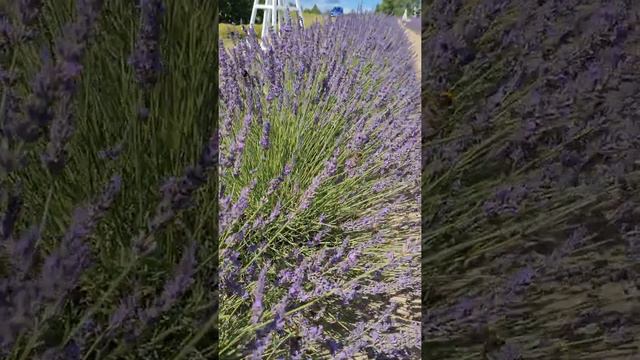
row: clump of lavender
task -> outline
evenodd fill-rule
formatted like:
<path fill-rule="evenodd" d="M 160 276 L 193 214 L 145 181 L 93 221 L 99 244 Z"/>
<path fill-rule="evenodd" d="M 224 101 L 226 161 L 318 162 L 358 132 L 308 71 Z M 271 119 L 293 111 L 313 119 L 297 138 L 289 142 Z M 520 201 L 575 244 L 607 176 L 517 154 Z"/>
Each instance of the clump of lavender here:
<path fill-rule="evenodd" d="M 307 29 L 292 27 L 261 44 L 252 30 L 232 49 L 220 53 L 220 112 L 222 120 L 220 151 L 220 316 L 220 356 L 243 356 L 248 358 L 330 356 L 343 359 L 366 355 L 390 358 L 410 358 L 419 356 L 419 310 L 414 307 L 419 298 L 418 248 L 419 148 L 419 89 L 405 34 L 395 19 L 371 15 L 348 16 Z M 398 312 L 407 311 L 416 316 L 399 320 Z M 392 297 L 403 305 L 391 307 Z"/>
<path fill-rule="evenodd" d="M 634 312 L 625 310 L 615 313 L 615 322 L 594 318 L 582 322 L 582 313 L 597 309 L 630 305 L 633 283 L 627 277 L 636 275 L 627 242 L 637 223 L 637 166 L 632 159 L 639 153 L 636 101 L 640 96 L 636 72 L 640 62 L 636 49 L 640 35 L 633 25 L 640 15 L 638 5 L 627 2 L 609 3 L 588 0 L 527 2 L 482 0 L 472 7 L 461 1 L 432 1 L 425 10 L 423 30 L 423 179 L 423 235 L 426 316 L 423 325 L 424 340 L 435 358 L 456 359 L 464 356 L 498 358 L 557 357 L 560 350 L 554 344 L 563 343 L 562 356 L 584 357 L 604 347 L 612 349 L 607 334 L 596 340 L 588 333 L 614 334 L 621 324 L 630 329 Z M 623 357 L 632 356 L 633 351 L 618 343 L 615 352 Z M 602 296 L 606 288 L 620 288 L 618 295 Z M 498 343 L 512 342 L 520 348 L 517 352 Z M 569 305 L 555 308 L 550 303 Z"/>

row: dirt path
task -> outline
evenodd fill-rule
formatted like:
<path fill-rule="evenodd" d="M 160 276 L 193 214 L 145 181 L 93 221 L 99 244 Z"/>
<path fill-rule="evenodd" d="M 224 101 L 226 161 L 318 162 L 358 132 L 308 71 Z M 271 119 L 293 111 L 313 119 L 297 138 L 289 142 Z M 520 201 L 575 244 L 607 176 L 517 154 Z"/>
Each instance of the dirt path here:
<path fill-rule="evenodd" d="M 410 42 L 411 46 L 411 50 L 414 54 L 413 59 L 414 57 L 414 66 L 418 79 L 421 79 L 421 35 L 405 27 L 401 19 L 398 19 L 398 22 L 403 29 L 405 30 L 405 34 Z"/>

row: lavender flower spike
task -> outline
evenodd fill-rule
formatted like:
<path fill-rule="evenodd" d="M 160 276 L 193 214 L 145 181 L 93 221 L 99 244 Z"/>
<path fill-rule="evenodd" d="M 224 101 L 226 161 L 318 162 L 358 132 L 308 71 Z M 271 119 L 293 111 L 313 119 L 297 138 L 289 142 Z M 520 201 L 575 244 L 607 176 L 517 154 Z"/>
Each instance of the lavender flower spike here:
<path fill-rule="evenodd" d="M 51 300 L 55 299 L 63 293 L 75 286 L 78 279 L 84 270 L 89 264 L 90 247 L 85 241 L 96 228 L 98 221 L 102 219 L 115 200 L 121 188 L 121 176 L 113 176 L 108 185 L 96 202 L 86 207 L 76 209 L 71 226 L 68 229 L 62 240 L 60 247 L 46 258 L 43 265 L 39 283 L 42 298 Z"/>
<path fill-rule="evenodd" d="M 101 7 L 101 0 L 82 0 L 77 2 L 76 7 L 77 15 L 73 22 L 65 26 L 62 37 L 55 42 L 58 54 L 55 65 L 49 64 L 49 59 L 45 58 L 45 64 L 34 83 L 34 97 L 29 104 L 28 111 L 32 121 L 37 124 L 43 129 L 53 119 L 53 123 L 50 129 L 49 142 L 42 159 L 47 168 L 54 173 L 59 173 L 64 166 L 66 156 L 65 147 L 73 133 L 73 115 L 71 111 L 73 97 L 77 83 L 83 68 L 81 61 L 86 49 L 91 31 L 98 18 Z M 57 112 L 52 108 L 58 102 Z"/>
<path fill-rule="evenodd" d="M 12 264 L 17 271 L 13 277 L 0 279 L 0 296 L 3 300 L 3 306 L 0 306 L 0 348 L 10 346 L 20 334 L 31 327 L 36 316 L 43 306 L 64 298 L 67 292 L 77 286 L 78 281 L 83 272 L 90 265 L 90 248 L 86 241 L 87 237 L 94 231 L 98 221 L 105 216 L 106 212 L 111 206 L 121 187 L 121 181 L 119 176 L 114 176 L 99 198 L 90 205 L 77 209 L 71 225 L 62 239 L 59 247 L 45 258 L 39 275 L 34 278 L 22 281 L 21 277 L 30 269 L 35 242 L 39 234 L 37 227 L 31 228 L 11 249 L 15 259 Z"/>
<path fill-rule="evenodd" d="M 271 125 L 269 121 L 266 121 L 263 126 L 262 138 L 261 139 L 260 144 L 263 149 L 266 150 L 269 148 L 269 137 L 270 133 Z"/>
<path fill-rule="evenodd" d="M 252 315 L 251 319 L 252 323 L 257 324 L 262 314 L 263 308 L 263 300 L 266 277 L 267 272 L 269 268 L 268 266 L 264 266 L 259 275 L 258 280 L 256 283 L 256 286 L 253 292 L 253 297 L 254 299 L 252 307 Z"/>
<path fill-rule="evenodd" d="M 135 45 L 135 49 L 129 59 L 129 64 L 133 67 L 135 74 L 135 78 L 138 83 L 143 89 L 147 90 L 153 87 L 157 81 L 159 73 L 162 67 L 160 50 L 159 45 L 161 18 L 164 12 L 164 6 L 162 0 L 140 0 L 141 18 L 140 26 Z"/>
<path fill-rule="evenodd" d="M 174 277 L 166 283 L 162 294 L 154 301 L 153 305 L 144 312 L 143 318 L 147 324 L 158 318 L 158 316 L 167 311 L 173 306 L 181 295 L 186 291 L 193 281 L 193 276 L 195 272 L 196 260 L 196 243 L 192 242 L 185 251 L 180 262 L 176 268 Z"/>
<path fill-rule="evenodd" d="M 217 135 L 213 135 L 209 140 L 199 160 L 199 164 L 187 168 L 184 175 L 179 178 L 170 178 L 162 185 L 161 190 L 163 197 L 156 209 L 154 216 L 149 222 L 148 226 L 152 232 L 160 229 L 166 225 L 170 220 L 174 218 L 178 211 L 187 208 L 191 205 L 193 193 L 206 183 L 208 172 L 214 168 L 217 162 Z"/>

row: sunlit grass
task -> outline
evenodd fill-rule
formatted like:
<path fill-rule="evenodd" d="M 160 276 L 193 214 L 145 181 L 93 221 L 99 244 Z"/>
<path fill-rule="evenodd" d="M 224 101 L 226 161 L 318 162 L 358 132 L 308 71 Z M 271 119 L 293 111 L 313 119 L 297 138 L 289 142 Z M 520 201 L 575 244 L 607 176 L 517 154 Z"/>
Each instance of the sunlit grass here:
<path fill-rule="evenodd" d="M 233 36 L 244 36 L 245 31 L 243 29 L 243 25 L 239 25 L 224 23 L 220 23 L 218 27 L 219 33 L 219 37 L 223 42 L 225 48 L 230 48 L 233 44 Z M 308 27 L 315 23 L 323 23 L 325 20 L 325 16 L 318 14 L 303 13 L 303 16 L 305 27 Z M 254 28 L 257 34 L 260 35 L 262 30 L 262 26 L 261 23 L 257 23 Z M 297 15 L 293 14 L 293 20 L 297 19 Z M 244 25 L 245 28 L 248 28 L 248 25 Z"/>

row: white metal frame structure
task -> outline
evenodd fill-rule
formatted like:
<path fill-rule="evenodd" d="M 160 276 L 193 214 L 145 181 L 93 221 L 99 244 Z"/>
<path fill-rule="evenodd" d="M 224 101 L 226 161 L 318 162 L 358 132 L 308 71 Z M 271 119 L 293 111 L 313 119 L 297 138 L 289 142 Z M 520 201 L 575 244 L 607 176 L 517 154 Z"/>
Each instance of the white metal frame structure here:
<path fill-rule="evenodd" d="M 286 21 L 290 20 L 290 12 L 297 12 L 301 25 L 304 25 L 303 21 L 302 10 L 300 4 L 300 0 L 295 0 L 295 7 L 289 2 L 292 0 L 254 0 L 254 3 L 249 24 L 250 28 L 254 27 L 255 22 L 258 10 L 263 10 L 262 29 L 262 39 L 266 39 L 271 31 L 278 31 Z"/>

